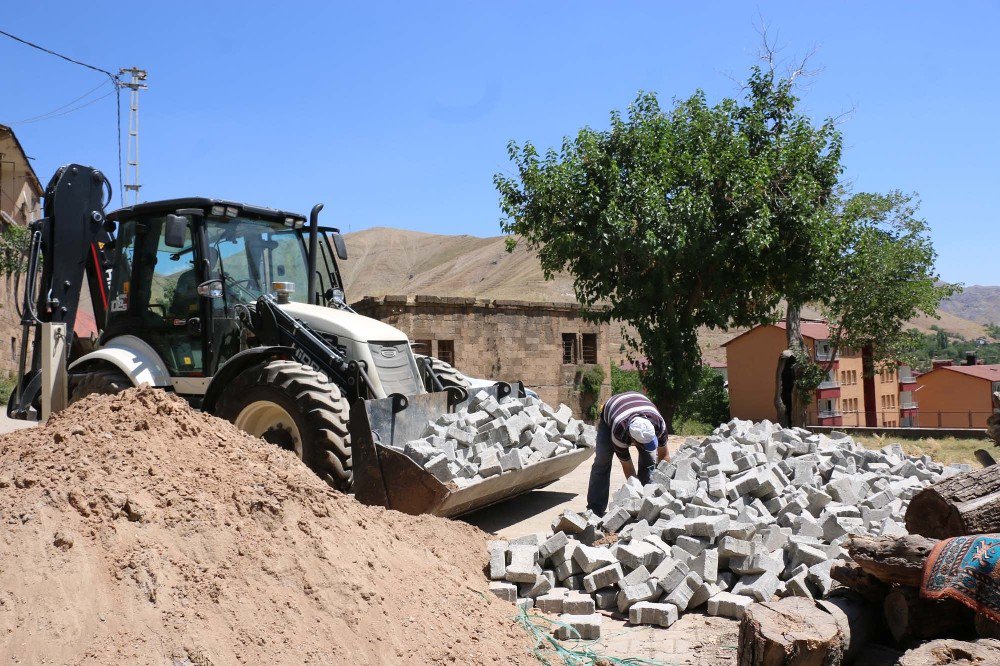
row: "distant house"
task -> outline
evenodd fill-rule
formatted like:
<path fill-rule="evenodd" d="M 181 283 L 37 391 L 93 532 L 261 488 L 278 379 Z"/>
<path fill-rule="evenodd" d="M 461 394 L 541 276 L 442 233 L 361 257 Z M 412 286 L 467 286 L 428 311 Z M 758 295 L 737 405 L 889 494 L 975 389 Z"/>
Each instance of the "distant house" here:
<path fill-rule="evenodd" d="M 991 393 L 1000 390 L 1000 364 L 987 365 L 936 365 L 933 370 L 917 377 L 915 392 L 918 396 L 920 425 L 924 427 L 961 428 L 985 428 L 987 419 L 993 412 Z"/>
<path fill-rule="evenodd" d="M 914 380 L 908 366 L 899 366 L 898 370 L 888 369 L 869 378 L 864 378 L 862 353 L 858 350 L 844 349 L 834 359 L 828 322 L 815 320 L 802 320 L 801 328 L 807 351 L 812 359 L 818 363 L 833 362 L 829 374 L 816 390 L 811 403 L 807 408 L 808 425 L 894 427 L 915 425 L 916 409 L 911 396 L 906 390 Z M 777 411 L 774 405 L 779 355 L 788 347 L 785 321 L 774 324 L 757 326 L 724 343 L 731 413 L 733 417 L 755 420 L 777 420 Z"/>

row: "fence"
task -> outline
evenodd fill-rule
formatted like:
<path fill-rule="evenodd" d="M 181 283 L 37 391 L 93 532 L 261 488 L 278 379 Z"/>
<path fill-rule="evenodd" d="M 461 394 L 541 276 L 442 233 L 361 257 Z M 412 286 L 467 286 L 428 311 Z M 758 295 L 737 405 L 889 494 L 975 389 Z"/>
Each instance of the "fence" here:
<path fill-rule="evenodd" d="M 987 427 L 987 419 L 995 412 L 971 411 L 935 411 L 921 410 L 909 413 L 901 412 L 897 410 L 853 411 L 844 412 L 807 410 L 807 424 L 812 426 L 833 425 L 848 427 L 864 427 L 871 424 L 877 427 L 914 427 L 948 429 L 982 429 Z"/>

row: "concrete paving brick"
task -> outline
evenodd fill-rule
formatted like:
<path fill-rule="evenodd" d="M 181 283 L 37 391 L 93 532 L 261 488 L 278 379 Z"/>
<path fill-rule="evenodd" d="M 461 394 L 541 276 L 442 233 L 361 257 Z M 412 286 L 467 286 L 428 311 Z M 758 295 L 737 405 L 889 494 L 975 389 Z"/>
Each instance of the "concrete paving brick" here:
<path fill-rule="evenodd" d="M 579 639 L 584 640 L 595 640 L 600 638 L 602 615 L 596 614 L 578 616 L 564 614 L 559 616 L 557 620 L 559 624 L 554 631 L 555 637 L 561 640 Z"/>
<path fill-rule="evenodd" d="M 632 571 L 621 580 L 620 586 L 625 587 L 645 582 L 651 579 L 651 571 L 644 566 L 640 566 Z"/>
<path fill-rule="evenodd" d="M 614 563 L 596 570 L 582 577 L 582 588 L 588 592 L 593 592 L 602 588 L 618 584 L 624 576 L 620 562 L 614 562 Z"/>
<path fill-rule="evenodd" d="M 517 587 L 515 584 L 497 581 L 489 583 L 489 590 L 497 597 L 512 604 L 516 602 L 517 598 Z"/>
<path fill-rule="evenodd" d="M 586 615 L 594 613 L 596 609 L 595 602 L 589 594 L 584 594 L 577 592 L 571 592 L 564 598 L 563 605 L 563 612 L 568 614 L 579 615 Z"/>
<path fill-rule="evenodd" d="M 734 586 L 732 590 L 733 594 L 748 596 L 759 602 L 769 601 L 773 597 L 781 582 L 774 573 L 768 571 L 763 573 L 743 576 Z"/>
<path fill-rule="evenodd" d="M 623 566 L 626 570 L 631 570 L 641 567 L 654 567 L 665 558 L 665 553 L 648 542 L 642 541 L 633 541 L 633 542 L 619 547 L 616 554 L 617 559 Z"/>
<path fill-rule="evenodd" d="M 585 518 L 572 511 L 565 511 L 553 520 L 552 527 L 553 532 L 559 531 L 564 532 L 568 535 L 578 534 L 586 528 L 587 522 Z"/>
<path fill-rule="evenodd" d="M 687 609 L 696 590 L 701 586 L 703 582 L 699 575 L 694 572 L 689 572 L 674 589 L 671 593 L 666 596 L 665 601 L 674 605 L 682 612 Z"/>
<path fill-rule="evenodd" d="M 634 604 L 643 601 L 654 601 L 662 594 L 662 590 L 651 580 L 639 584 L 619 589 L 617 600 L 617 606 L 619 611 L 624 613 Z"/>
<path fill-rule="evenodd" d="M 617 596 L 619 591 L 617 587 L 608 587 L 597 590 L 592 593 L 596 608 L 600 610 L 613 610 L 617 608 Z"/>
<path fill-rule="evenodd" d="M 551 558 L 556 552 L 565 548 L 569 542 L 568 536 L 563 532 L 556 532 L 542 543 L 539 547 L 539 557 L 543 562 Z"/>
<path fill-rule="evenodd" d="M 689 533 L 696 536 L 712 538 L 716 538 L 720 536 L 729 528 L 731 521 L 729 517 L 725 515 L 717 516 L 705 516 L 691 520 L 688 525 Z"/>
<path fill-rule="evenodd" d="M 607 547 L 596 547 L 581 545 L 575 551 L 573 555 L 574 559 L 580 566 L 583 573 L 588 574 L 603 567 L 617 563 L 617 561 Z"/>
<path fill-rule="evenodd" d="M 668 603 L 638 602 L 629 608 L 629 623 L 637 625 L 643 624 L 648 625 L 654 625 L 662 627 L 668 627 L 678 620 L 679 614 L 677 607 L 672 604 Z"/>
<path fill-rule="evenodd" d="M 754 602 L 752 598 L 727 592 L 721 592 L 709 598 L 707 605 L 707 611 L 709 615 L 714 616 L 726 617 L 738 620 L 742 619 L 747 607 Z"/>
<path fill-rule="evenodd" d="M 718 578 L 719 554 L 717 549 L 711 548 L 705 550 L 694 558 L 689 564 L 689 567 L 692 572 L 696 573 L 706 582 L 714 583 Z"/>
<path fill-rule="evenodd" d="M 605 514 L 602 518 L 601 526 L 608 532 L 618 532 L 632 517 L 629 511 L 622 506 L 616 506 Z"/>

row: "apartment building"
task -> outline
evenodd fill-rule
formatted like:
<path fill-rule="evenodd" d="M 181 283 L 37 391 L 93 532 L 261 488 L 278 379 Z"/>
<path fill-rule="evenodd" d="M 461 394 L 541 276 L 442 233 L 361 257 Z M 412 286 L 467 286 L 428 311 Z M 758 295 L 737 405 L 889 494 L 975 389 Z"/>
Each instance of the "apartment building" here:
<path fill-rule="evenodd" d="M 991 398 L 993 392 L 1000 391 L 1000 365 L 977 365 L 972 358 L 969 365 L 948 365 L 936 364 L 933 370 L 914 379 L 912 392 L 919 396 L 919 423 L 922 427 L 941 428 L 985 428 L 987 420 L 994 410 Z M 917 403 L 913 401 L 913 407 L 917 408 Z"/>
<path fill-rule="evenodd" d="M 828 375 L 815 391 L 814 399 L 806 410 L 808 425 L 843 426 L 893 427 L 916 425 L 916 411 L 912 396 L 912 374 L 907 366 L 887 369 L 869 378 L 864 377 L 862 351 L 844 348 L 833 358 L 829 327 L 826 321 L 803 320 L 802 333 L 807 352 L 816 363 L 832 363 Z M 779 356 L 787 347 L 785 322 L 758 326 L 722 344 L 726 350 L 731 413 L 734 417 L 756 420 L 778 418 L 774 404 Z"/>

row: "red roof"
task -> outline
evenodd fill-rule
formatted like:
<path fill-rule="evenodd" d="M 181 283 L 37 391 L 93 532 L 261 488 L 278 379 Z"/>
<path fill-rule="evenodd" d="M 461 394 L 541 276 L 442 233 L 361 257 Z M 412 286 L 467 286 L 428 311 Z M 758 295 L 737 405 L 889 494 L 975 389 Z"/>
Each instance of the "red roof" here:
<path fill-rule="evenodd" d="M 991 365 L 984 365 L 962 366 L 957 365 L 945 366 L 939 366 L 935 370 L 942 370 L 958 372 L 964 374 L 977 378 L 987 380 L 993 382 L 1000 382 L 1000 364 L 993 364 Z"/>
<path fill-rule="evenodd" d="M 814 340 L 828 340 L 830 337 L 829 327 L 827 322 L 815 321 L 809 321 L 803 320 L 801 323 L 801 331 L 804 337 L 810 338 Z M 782 329 L 786 329 L 786 321 L 778 321 L 775 325 Z"/>
<path fill-rule="evenodd" d="M 830 338 L 828 322 L 805 320 L 801 321 L 801 330 L 803 337 L 815 340 L 826 340 Z M 725 342 L 720 346 L 724 347 L 738 339 L 768 325 L 755 326 L 755 327 L 736 336 Z M 784 330 L 786 329 L 786 322 L 783 320 L 772 325 Z"/>

